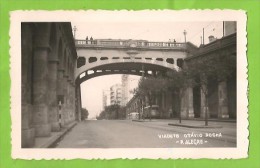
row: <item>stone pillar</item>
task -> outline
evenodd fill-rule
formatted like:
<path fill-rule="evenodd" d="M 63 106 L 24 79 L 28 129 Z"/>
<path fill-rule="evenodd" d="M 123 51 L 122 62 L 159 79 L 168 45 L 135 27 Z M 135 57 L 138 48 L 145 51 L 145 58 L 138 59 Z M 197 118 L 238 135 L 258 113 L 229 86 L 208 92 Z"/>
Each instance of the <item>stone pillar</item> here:
<path fill-rule="evenodd" d="M 68 114 L 67 123 L 70 123 L 71 122 L 72 108 L 72 90 L 71 79 L 70 72 L 68 72 L 67 85 L 68 90 L 67 93 L 67 99 L 68 97 L 67 105 L 68 109 L 67 107 L 68 112 L 67 110 Z"/>
<path fill-rule="evenodd" d="M 49 123 L 48 112 L 49 108 L 48 107 L 47 95 L 48 87 L 48 61 L 49 47 L 45 46 L 43 46 L 35 48 L 34 53 L 34 58 L 33 62 L 34 66 L 33 81 L 33 105 L 34 103 L 33 110 L 33 121 L 35 129 L 35 132 L 36 136 L 49 136 L 51 131 L 51 127 Z"/>
<path fill-rule="evenodd" d="M 165 95 L 166 95 L 164 91 L 162 91 L 162 99 L 161 104 L 162 102 L 162 108 L 165 109 Z"/>
<path fill-rule="evenodd" d="M 69 84 L 70 89 L 69 96 L 69 122 L 72 122 L 74 119 L 74 111 L 75 113 L 74 105 L 75 107 L 74 98 L 74 94 L 73 90 L 75 90 L 71 82 Z"/>
<path fill-rule="evenodd" d="M 187 116 L 186 117 L 187 106 L 185 105 L 189 104 L 187 102 L 187 98 L 185 89 L 180 89 L 180 108 L 181 116 L 182 118 L 186 118 Z"/>
<path fill-rule="evenodd" d="M 59 120 L 58 108 L 57 91 L 57 80 L 58 62 L 59 61 L 54 58 L 51 58 L 51 60 L 49 60 L 48 71 L 49 69 L 48 90 L 48 94 L 49 112 L 49 118 L 51 126 L 51 130 L 54 131 L 60 131 L 60 128 L 58 120 Z"/>
<path fill-rule="evenodd" d="M 78 85 L 78 87 L 77 85 L 75 89 L 76 93 L 76 101 L 77 115 L 77 120 L 80 121 L 81 121 L 81 92 L 80 85 Z"/>
<path fill-rule="evenodd" d="M 187 114 L 188 112 L 188 118 L 194 118 L 194 114 L 193 101 L 193 89 L 194 88 L 190 87 L 188 88 L 187 89 L 188 104 L 188 109 Z"/>
<path fill-rule="evenodd" d="M 75 86 L 73 83 L 72 85 L 71 95 L 72 99 L 72 121 L 75 121 L 76 120 L 76 116 L 75 113 L 76 115 L 75 101 L 76 101 L 75 98 Z"/>
<path fill-rule="evenodd" d="M 187 89 L 180 91 L 185 93 L 181 94 L 183 95 L 181 99 L 181 114 L 182 118 L 194 118 L 193 100 L 193 90 L 190 86 L 189 88 L 185 88 Z"/>
<path fill-rule="evenodd" d="M 33 147 L 35 142 L 35 131 L 33 127 L 32 129 L 32 104 L 31 106 L 32 99 L 31 95 L 32 89 L 31 91 L 32 85 L 31 77 L 32 73 L 32 49 L 33 47 L 31 29 L 30 24 L 26 23 L 23 23 L 21 29 L 22 27 L 22 99 L 22 107 L 21 111 L 22 115 L 22 128 L 21 132 L 22 132 L 21 138 L 22 144 L 21 143 L 22 148 L 27 147 Z"/>
<path fill-rule="evenodd" d="M 65 72 L 63 80 L 64 84 L 63 82 L 64 86 L 64 103 L 63 118 L 64 124 L 68 124 L 69 120 L 69 107 L 70 109 L 69 104 L 69 93 L 70 89 L 68 80 L 69 80 L 68 70 L 69 69 L 65 68 Z"/>
<path fill-rule="evenodd" d="M 58 69 L 57 80 L 57 93 L 58 101 L 61 101 L 61 126 L 64 126 L 64 116 L 63 118 L 64 112 L 64 100 L 65 102 L 64 97 L 64 82 L 63 84 L 64 80 L 64 70 L 62 66 L 63 65 L 60 65 Z M 61 62 L 59 63 L 61 64 Z"/>
<path fill-rule="evenodd" d="M 75 92 L 74 81 L 73 72 L 73 68 L 72 64 L 70 64 L 69 81 L 69 85 L 70 89 L 69 96 L 69 101 L 70 99 L 69 104 L 70 106 L 69 111 L 70 115 L 69 113 L 69 121 L 72 122 L 75 120 Z"/>
<path fill-rule="evenodd" d="M 68 87 L 67 78 L 68 77 L 64 76 L 63 80 L 64 84 L 63 82 L 64 90 L 64 101 L 63 108 L 62 113 L 63 111 L 62 116 L 62 122 L 64 125 L 67 124 L 67 118 L 68 114 L 67 116 L 68 110 L 68 104 L 67 106 L 68 102 L 68 93 L 67 95 Z"/>
<path fill-rule="evenodd" d="M 201 94 L 201 112 L 200 116 L 201 118 L 205 118 L 206 110 L 207 106 L 206 105 L 205 99 L 206 101 L 205 93 L 204 92 L 207 88 L 207 86 L 206 85 L 202 85 L 204 86 L 200 86 L 202 87 L 200 92 L 201 92 L 200 96 Z M 209 115 L 209 110 L 208 113 Z"/>
<path fill-rule="evenodd" d="M 227 82 L 225 81 L 223 81 L 218 84 L 218 91 L 219 105 L 218 118 L 229 118 L 228 105 L 227 89 Z"/>

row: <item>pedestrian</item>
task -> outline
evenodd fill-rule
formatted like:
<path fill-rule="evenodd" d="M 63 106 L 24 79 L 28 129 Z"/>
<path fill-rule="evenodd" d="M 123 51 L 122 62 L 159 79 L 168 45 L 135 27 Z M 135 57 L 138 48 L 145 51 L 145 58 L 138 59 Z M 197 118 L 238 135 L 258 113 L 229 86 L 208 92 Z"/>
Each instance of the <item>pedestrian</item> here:
<path fill-rule="evenodd" d="M 88 35 L 86 38 L 86 44 L 88 44 Z"/>
<path fill-rule="evenodd" d="M 174 38 L 174 46 L 176 46 L 176 40 Z"/>
<path fill-rule="evenodd" d="M 90 39 L 91 45 L 93 43 L 93 39 L 91 35 Z"/>

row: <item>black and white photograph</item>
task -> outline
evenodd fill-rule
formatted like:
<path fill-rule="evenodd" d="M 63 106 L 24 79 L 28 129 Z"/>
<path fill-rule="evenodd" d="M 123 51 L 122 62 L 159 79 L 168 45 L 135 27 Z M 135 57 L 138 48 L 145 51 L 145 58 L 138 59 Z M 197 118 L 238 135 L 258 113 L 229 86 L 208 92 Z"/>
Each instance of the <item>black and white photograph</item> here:
<path fill-rule="evenodd" d="M 35 159 L 47 159 L 102 158 L 106 159 L 123 158 L 241 158 L 247 157 L 248 140 L 247 101 L 246 16 L 244 12 L 231 10 L 179 11 L 101 11 L 16 11 L 11 14 L 10 44 L 11 48 L 12 112 L 12 154 L 14 158 Z"/>

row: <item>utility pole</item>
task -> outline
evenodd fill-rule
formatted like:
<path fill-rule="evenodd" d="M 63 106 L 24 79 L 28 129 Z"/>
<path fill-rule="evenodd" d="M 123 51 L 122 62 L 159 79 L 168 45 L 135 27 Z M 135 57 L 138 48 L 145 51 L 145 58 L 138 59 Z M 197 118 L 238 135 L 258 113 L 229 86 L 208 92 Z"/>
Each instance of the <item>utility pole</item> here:
<path fill-rule="evenodd" d="M 187 33 L 185 29 L 183 33 L 184 35 L 184 41 L 186 44 L 186 37 Z"/>
<path fill-rule="evenodd" d="M 223 38 L 225 35 L 225 22 L 223 20 Z"/>
<path fill-rule="evenodd" d="M 204 27 L 203 30 L 203 46 L 205 44 L 204 41 Z"/>

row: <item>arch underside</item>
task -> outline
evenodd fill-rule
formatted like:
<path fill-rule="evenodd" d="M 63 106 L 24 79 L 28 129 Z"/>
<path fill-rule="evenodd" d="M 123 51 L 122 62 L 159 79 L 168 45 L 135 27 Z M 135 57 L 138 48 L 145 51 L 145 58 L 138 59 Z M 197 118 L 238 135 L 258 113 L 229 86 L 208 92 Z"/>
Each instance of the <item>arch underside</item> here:
<path fill-rule="evenodd" d="M 120 74 L 125 74 L 143 76 L 149 76 L 164 75 L 167 71 L 172 70 L 177 70 L 166 67 L 154 64 L 140 63 L 113 63 L 111 64 L 107 64 L 95 67 L 91 69 L 89 69 L 82 73 L 76 78 L 76 82 L 79 84 L 80 84 L 89 79 L 96 77 L 105 75 Z M 85 76 L 84 74 L 85 72 Z"/>

